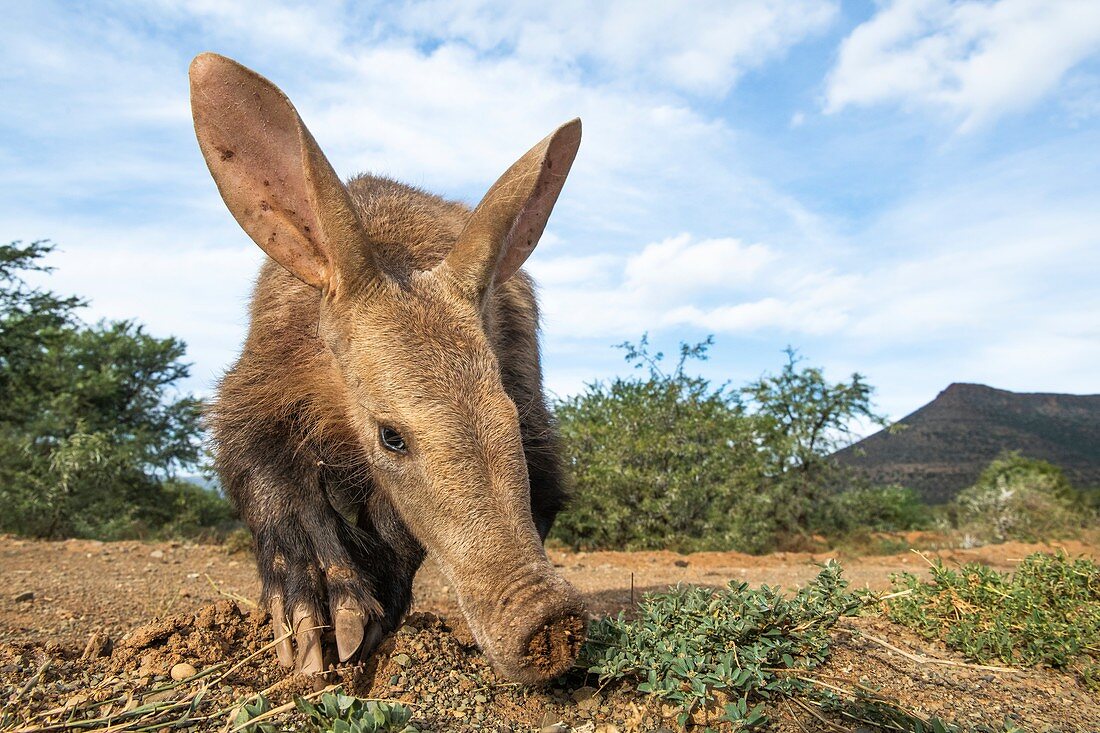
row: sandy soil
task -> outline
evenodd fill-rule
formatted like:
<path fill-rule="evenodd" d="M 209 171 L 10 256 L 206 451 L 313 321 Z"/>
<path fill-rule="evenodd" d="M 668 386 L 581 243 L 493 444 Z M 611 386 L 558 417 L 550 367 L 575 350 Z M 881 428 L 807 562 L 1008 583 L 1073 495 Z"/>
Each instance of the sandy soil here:
<path fill-rule="evenodd" d="M 12 727 L 77 695 L 109 695 L 121 690 L 142 693 L 165 683 L 169 668 L 182 661 L 200 669 L 228 658 L 244 658 L 267 642 L 263 614 L 254 608 L 260 585 L 248 554 L 230 555 L 220 546 L 161 543 L 76 541 L 38 542 L 0 536 L 0 698 Z M 421 730 L 534 730 L 559 721 L 577 731 L 652 730 L 675 724 L 662 717 L 660 707 L 614 686 L 588 698 L 582 688 L 593 680 L 567 679 L 545 690 L 524 690 L 498 681 L 471 643 L 444 578 L 429 562 L 416 579 L 414 616 L 369 665 L 344 680 L 361 694 L 398 698 L 413 704 Z M 870 682 L 918 710 L 964 723 L 998 725 L 1011 714 L 1031 731 L 1100 731 L 1100 700 L 1069 675 L 1043 669 L 999 672 L 927 662 L 925 656 L 960 662 L 949 650 L 924 642 L 879 618 L 846 619 L 826 672 L 840 678 Z M 718 586 L 732 579 L 792 588 L 814 577 L 828 553 L 787 553 L 758 557 L 734 553 L 607 552 L 577 553 L 551 550 L 550 555 L 565 577 L 582 591 L 595 615 L 627 610 L 643 593 L 680 582 Z M 242 696 L 275 685 L 275 698 L 294 689 L 264 653 L 208 691 L 229 704 Z M 893 556 L 840 558 L 854 587 L 886 588 L 891 572 L 923 572 L 925 561 L 911 552 Z M 1029 553 L 1053 547 L 1011 543 L 999 546 L 932 553 L 950 563 L 977 560 L 1007 571 Z M 774 709 L 780 730 L 819 730 L 823 724 L 799 710 Z M 1100 555 L 1099 546 L 1077 542 L 1058 543 L 1070 554 Z M 873 637 L 914 655 L 907 656 L 869 639 Z M 113 653 L 107 654 L 104 639 L 110 639 Z"/>

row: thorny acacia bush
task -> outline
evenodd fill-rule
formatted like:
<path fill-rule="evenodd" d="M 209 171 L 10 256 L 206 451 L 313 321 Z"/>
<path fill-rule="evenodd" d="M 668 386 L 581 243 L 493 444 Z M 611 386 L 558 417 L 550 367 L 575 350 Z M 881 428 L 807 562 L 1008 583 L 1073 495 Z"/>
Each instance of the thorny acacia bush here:
<path fill-rule="evenodd" d="M 682 344 L 673 371 L 662 370 L 663 353 L 651 351 L 645 335 L 639 342 L 618 345 L 641 375 L 590 384 L 583 393 L 555 405 L 567 470 L 573 485 L 573 501 L 556 521 L 553 537 L 577 549 L 733 549 L 758 553 L 770 551 L 794 537 L 812 532 L 834 533 L 813 517 L 844 517 L 847 511 L 833 487 L 840 484 L 837 465 L 826 458 L 846 436 L 848 422 L 858 417 L 880 422 L 870 404 L 871 389 L 857 373 L 846 382 L 828 383 L 820 369 L 803 366 L 792 350 L 779 374 L 765 376 L 737 391 L 687 372 L 688 361 L 705 360 L 713 338 L 694 345 Z M 884 522 L 913 522 L 913 511 L 878 518 Z M 839 501 L 834 511 L 820 511 L 826 504 Z"/>
<path fill-rule="evenodd" d="M 624 343 L 630 360 L 649 369 L 648 379 L 615 379 L 607 384 L 591 385 L 587 392 L 556 405 L 566 462 L 574 487 L 574 499 L 555 524 L 554 537 L 577 548 L 674 549 L 691 550 L 730 545 L 762 550 L 770 544 L 770 528 L 754 518 L 768 511 L 750 506 L 762 502 L 760 494 L 752 491 L 756 450 L 749 422 L 734 395 L 684 371 L 688 359 L 704 359 L 710 342 L 681 347 L 680 357 L 671 375 L 659 370 L 660 354 L 649 355 L 645 337 L 637 348 Z"/>
<path fill-rule="evenodd" d="M 893 621 L 911 627 L 928 638 L 938 638 L 976 662 L 999 661 L 1009 664 L 1026 665 L 1046 664 L 1058 668 L 1077 667 L 1086 681 L 1094 686 L 1100 677 L 1100 565 L 1088 558 L 1070 559 L 1063 551 L 1055 554 L 1036 553 L 1026 557 L 1014 573 L 1001 573 L 977 562 L 966 564 L 957 569 L 946 568 L 938 559 L 932 565 L 929 582 L 907 573 L 894 577 L 895 588 L 900 594 L 884 602 L 886 614 Z"/>
<path fill-rule="evenodd" d="M 1003 542 L 1007 540 L 1035 541 L 1071 535 L 1095 516 L 1095 510 L 1087 505 L 1085 498 L 1073 489 L 1061 469 L 1045 461 L 1025 457 L 1017 452 L 1006 452 L 994 460 L 981 474 L 974 485 L 960 492 L 944 511 L 950 524 L 978 542 Z"/>

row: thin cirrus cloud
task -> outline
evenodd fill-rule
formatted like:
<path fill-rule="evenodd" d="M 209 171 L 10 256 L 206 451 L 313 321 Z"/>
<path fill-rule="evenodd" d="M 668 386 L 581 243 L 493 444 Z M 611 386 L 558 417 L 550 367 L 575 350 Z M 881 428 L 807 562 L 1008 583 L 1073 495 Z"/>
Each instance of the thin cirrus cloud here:
<path fill-rule="evenodd" d="M 136 318 L 188 342 L 196 376 L 186 387 L 205 393 L 239 346 L 258 252 L 224 209 L 195 148 L 187 101 L 186 66 L 196 52 L 215 49 L 258 69 L 285 89 L 341 173 L 370 170 L 472 203 L 515 158 L 565 119 L 584 118 L 584 145 L 543 241 L 527 266 L 541 285 L 547 381 L 561 395 L 626 368 L 610 345 L 648 332 L 661 345 L 719 334 L 709 372 L 718 379 L 750 377 L 778 365 L 782 347 L 792 343 L 836 377 L 857 368 L 879 386 L 883 408 L 897 416 L 954 380 L 987 381 L 1006 388 L 1097 391 L 1079 360 L 1094 357 L 1100 308 L 1087 274 L 1100 268 L 1095 200 L 1100 193 L 1095 3 L 896 1 L 867 8 L 817 1 L 642 3 L 403 2 L 361 7 L 339 2 L 113 2 L 105 12 L 51 1 L 13 7 L 0 33 L 1 161 L 0 212 L 10 239 L 52 237 L 60 244 L 52 286 L 91 298 L 89 317 Z M 1012 114 L 1024 117 L 1050 102 L 1051 113 L 1015 139 L 998 139 L 998 125 Z"/>

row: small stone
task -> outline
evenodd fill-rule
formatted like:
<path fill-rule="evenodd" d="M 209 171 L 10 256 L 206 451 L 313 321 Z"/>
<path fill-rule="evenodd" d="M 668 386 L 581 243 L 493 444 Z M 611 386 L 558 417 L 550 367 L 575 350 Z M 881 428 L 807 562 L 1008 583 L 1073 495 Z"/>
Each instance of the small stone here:
<path fill-rule="evenodd" d="M 109 656 L 113 648 L 113 642 L 106 633 L 102 631 L 97 631 L 92 633 L 87 642 L 82 654 L 82 659 L 87 660 L 96 659 Z"/>
<path fill-rule="evenodd" d="M 680 559 L 674 562 L 674 566 L 682 568 L 688 567 L 690 563 L 686 560 Z"/>
<path fill-rule="evenodd" d="M 561 722 L 557 722 L 551 724 L 542 726 L 540 729 L 540 733 L 569 733 L 570 728 Z"/>
<path fill-rule="evenodd" d="M 583 701 L 588 700 L 596 696 L 598 693 L 597 689 L 588 686 L 584 686 L 574 691 L 571 696 L 575 702 L 579 703 Z"/>
<path fill-rule="evenodd" d="M 189 678 L 197 674 L 196 668 L 189 663 L 181 662 L 173 666 L 170 671 L 171 678 L 176 681 L 181 681 Z"/>
<path fill-rule="evenodd" d="M 35 596 L 34 592 L 29 590 L 20 593 L 15 596 L 14 599 L 15 602 L 28 602 L 33 600 Z"/>
<path fill-rule="evenodd" d="M 158 549 L 153 551 L 148 556 L 153 559 L 163 559 L 165 555 L 163 551 Z"/>
<path fill-rule="evenodd" d="M 481 693 L 474 695 L 474 701 L 477 703 L 483 703 L 487 702 L 487 697 Z"/>
<path fill-rule="evenodd" d="M 393 658 L 394 663 L 402 667 L 406 667 L 410 665 L 412 661 L 410 656 L 404 653 L 396 654 Z"/>

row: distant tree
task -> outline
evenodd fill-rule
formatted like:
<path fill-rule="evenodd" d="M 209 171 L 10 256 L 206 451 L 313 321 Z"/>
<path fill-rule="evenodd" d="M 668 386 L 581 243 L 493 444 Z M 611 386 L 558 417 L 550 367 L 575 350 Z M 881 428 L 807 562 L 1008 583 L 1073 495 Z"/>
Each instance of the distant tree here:
<path fill-rule="evenodd" d="M 53 249 L 48 242 L 0 244 L 0 507 L 0 530 L 43 536 L 118 536 L 164 525 L 172 519 L 170 507 L 178 503 L 176 497 L 192 490 L 174 478 L 178 472 L 196 469 L 200 456 L 199 402 L 191 396 L 177 394 L 175 385 L 188 375 L 184 344 L 175 338 L 157 339 L 130 320 L 84 325 L 75 314 L 85 301 L 28 285 L 24 273 L 50 271 L 39 260 Z M 209 497 L 196 495 L 194 499 L 200 503 Z"/>
<path fill-rule="evenodd" d="M 775 481 L 774 491 L 782 497 L 777 506 L 781 516 L 777 517 L 783 532 L 797 532 L 813 524 L 810 515 L 830 490 L 842 485 L 841 468 L 829 457 L 839 448 L 852 443 L 852 424 L 859 420 L 878 425 L 887 425 L 885 418 L 874 410 L 872 401 L 873 389 L 859 373 L 853 373 L 847 381 L 830 382 L 819 367 L 801 366 L 803 360 L 793 348 L 785 349 L 786 362 L 778 374 L 766 374 L 742 388 L 741 393 L 753 414 L 766 475 Z"/>

